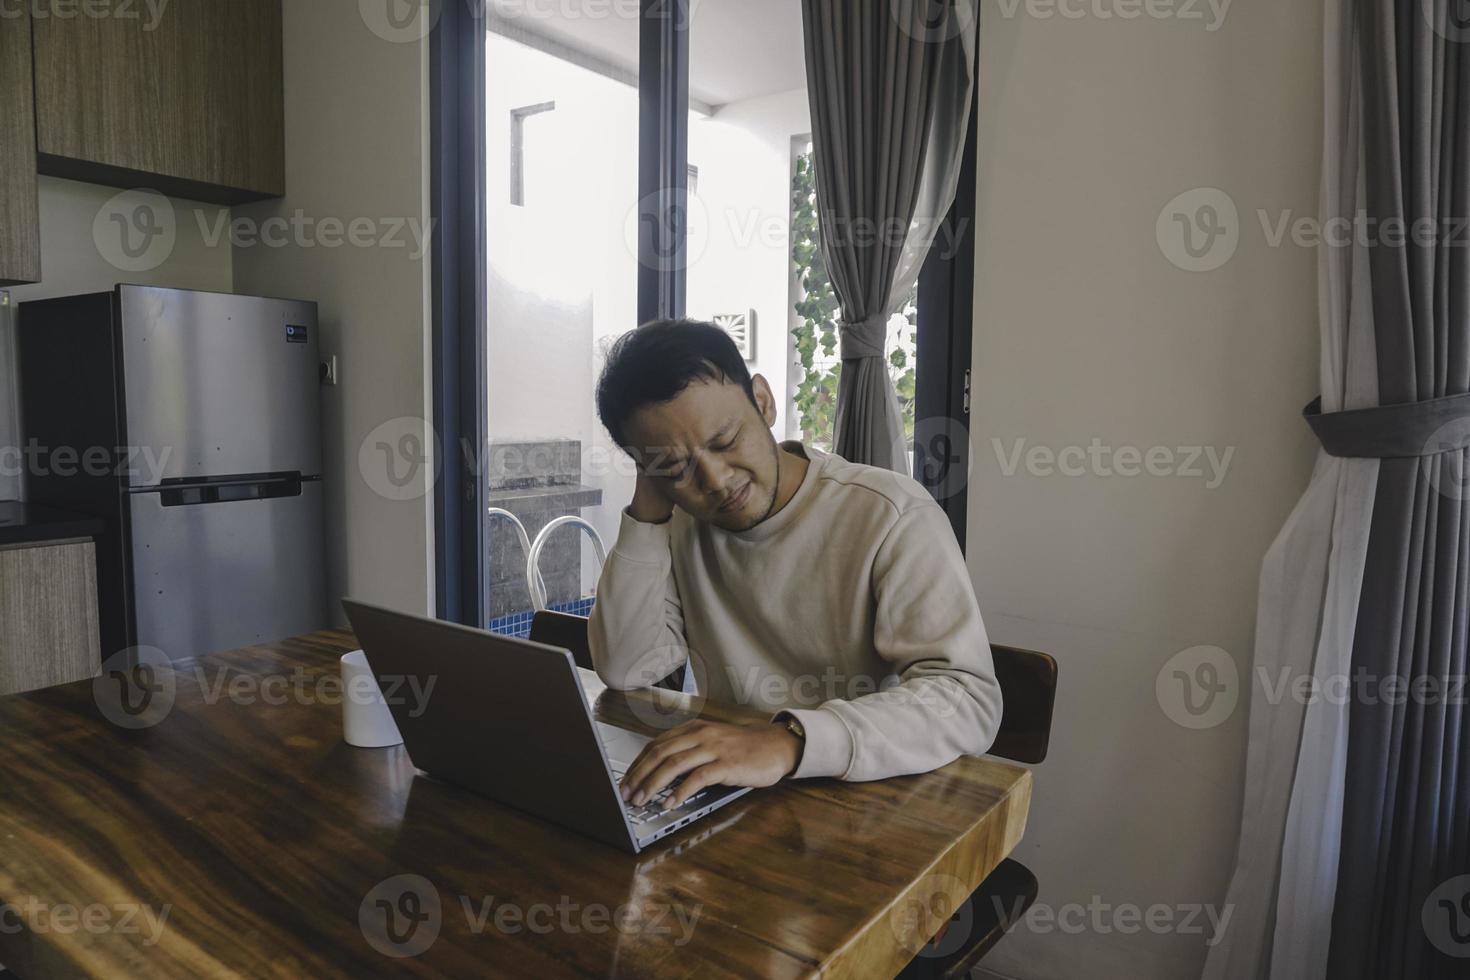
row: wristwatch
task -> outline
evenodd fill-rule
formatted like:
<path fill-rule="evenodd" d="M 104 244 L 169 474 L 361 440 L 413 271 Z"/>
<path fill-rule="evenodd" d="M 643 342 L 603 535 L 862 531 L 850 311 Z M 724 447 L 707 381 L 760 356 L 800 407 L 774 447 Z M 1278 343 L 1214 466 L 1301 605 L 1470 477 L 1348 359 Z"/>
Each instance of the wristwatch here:
<path fill-rule="evenodd" d="M 801 744 L 796 765 L 792 770 L 793 773 L 800 766 L 804 753 L 806 734 L 804 727 L 796 717 L 788 714 L 781 716 L 778 720 L 783 724 L 787 731 L 794 735 Z"/>

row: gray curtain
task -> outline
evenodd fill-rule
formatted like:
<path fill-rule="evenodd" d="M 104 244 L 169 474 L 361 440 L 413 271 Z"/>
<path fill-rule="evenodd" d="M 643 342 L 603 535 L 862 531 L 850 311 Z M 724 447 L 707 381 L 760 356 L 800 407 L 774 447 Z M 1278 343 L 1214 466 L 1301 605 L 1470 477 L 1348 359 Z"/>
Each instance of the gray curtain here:
<path fill-rule="evenodd" d="M 1347 705 L 1339 699 L 1275 697 L 1260 683 L 1251 685 L 1244 801 L 1235 867 L 1224 905 L 1234 912 L 1228 931 L 1208 951 L 1202 980 L 1325 980 L 1336 886 L 1347 747 Z M 1380 460 L 1333 454 L 1337 439 L 1324 439 L 1310 482 L 1263 559 L 1258 590 L 1253 676 L 1315 679 L 1322 690 L 1337 690 L 1338 679 L 1349 675 Z M 1367 246 L 1350 237 L 1344 247 L 1318 248 L 1321 419 L 1357 419 L 1379 405 Z M 1323 7 L 1324 113 L 1319 218 L 1324 228 L 1342 227 L 1367 209 L 1362 167 L 1362 70 L 1355 25 L 1357 0 L 1325 0 Z"/>
<path fill-rule="evenodd" d="M 969 117 L 975 30 L 973 5 L 955 0 L 802 0 L 822 254 L 842 313 L 839 327 L 841 366 L 833 450 L 849 460 L 907 472 L 907 451 L 900 413 L 885 359 L 886 328 L 901 284 L 917 275 L 916 242 L 936 217 L 921 212 L 921 202 L 941 219 L 952 201 L 962 139 L 953 136 Z"/>
<path fill-rule="evenodd" d="M 1470 621 L 1470 500 L 1470 405 L 1454 396 L 1470 392 L 1470 176 L 1470 23 L 1456 17 L 1458 0 L 1359 0 L 1359 32 L 1363 44 L 1367 205 L 1371 226 L 1386 230 L 1369 252 L 1381 404 L 1404 406 L 1375 426 L 1379 437 L 1397 430 L 1400 445 L 1376 447 L 1371 454 L 1385 456 L 1380 467 L 1353 657 L 1354 667 L 1371 677 L 1434 678 L 1441 694 L 1427 697 L 1355 697 L 1351 705 L 1341 847 L 1328 976 L 1336 978 L 1445 978 L 1470 976 L 1470 959 L 1450 957 L 1448 948 L 1470 957 L 1470 881 L 1444 894 L 1442 886 L 1470 873 L 1470 715 L 1463 700 Z M 1410 232 L 1402 243 L 1386 234 L 1388 221 L 1401 221 Z"/>
<path fill-rule="evenodd" d="M 1364 980 L 1470 977 L 1470 720 L 1465 703 L 1470 617 L 1470 226 L 1470 26 L 1462 0 L 1325 0 L 1324 227 L 1351 228 L 1349 240 L 1319 248 L 1323 394 L 1305 413 L 1323 448 L 1312 483 L 1263 564 L 1255 666 L 1315 677 L 1321 695 L 1307 701 L 1252 696 L 1245 807 L 1235 873 L 1226 902 L 1238 911 L 1225 938 L 1209 951 L 1204 980 Z"/>

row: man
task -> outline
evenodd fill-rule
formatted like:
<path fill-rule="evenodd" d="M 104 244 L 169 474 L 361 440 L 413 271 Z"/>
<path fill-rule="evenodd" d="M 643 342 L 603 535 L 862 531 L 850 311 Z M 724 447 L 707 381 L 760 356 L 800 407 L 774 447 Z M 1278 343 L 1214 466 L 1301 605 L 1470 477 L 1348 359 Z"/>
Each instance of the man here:
<path fill-rule="evenodd" d="M 638 465 L 637 486 L 599 584 L 588 635 L 596 671 L 614 689 L 649 686 L 690 661 L 705 697 L 776 711 L 770 726 L 742 726 L 695 720 L 663 733 L 648 745 L 623 778 L 623 798 L 640 806 L 682 777 L 665 804 L 671 809 L 709 785 L 765 787 L 789 776 L 868 780 L 929 770 L 991 746 L 1001 715 L 1001 699 L 985 630 L 961 552 L 943 512 L 915 480 L 772 437 L 776 400 L 765 378 L 751 375 L 732 340 L 715 325 L 690 321 L 658 321 L 625 335 L 612 346 L 597 391 L 599 415 L 613 438 Z"/>

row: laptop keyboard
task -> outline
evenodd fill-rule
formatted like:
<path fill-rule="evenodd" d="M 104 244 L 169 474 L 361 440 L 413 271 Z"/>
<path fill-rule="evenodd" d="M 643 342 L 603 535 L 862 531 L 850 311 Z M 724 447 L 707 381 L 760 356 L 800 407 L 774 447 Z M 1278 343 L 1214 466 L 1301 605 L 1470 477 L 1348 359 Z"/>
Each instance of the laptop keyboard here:
<path fill-rule="evenodd" d="M 639 807 L 627 802 L 624 808 L 631 823 L 638 826 L 671 813 L 679 813 L 698 809 L 711 794 L 709 789 L 702 790 L 691 797 L 679 807 L 672 810 L 663 810 L 662 806 L 683 779 L 678 779 Z M 612 771 L 616 781 L 620 786 L 627 770 L 619 764 L 613 763 Z"/>

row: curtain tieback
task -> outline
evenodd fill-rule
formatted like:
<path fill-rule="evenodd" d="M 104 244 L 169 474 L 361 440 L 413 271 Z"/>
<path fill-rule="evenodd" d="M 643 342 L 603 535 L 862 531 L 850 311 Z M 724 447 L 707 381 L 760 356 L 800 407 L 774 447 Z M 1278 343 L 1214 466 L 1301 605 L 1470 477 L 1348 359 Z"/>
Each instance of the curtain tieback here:
<path fill-rule="evenodd" d="M 858 322 L 844 321 L 839 322 L 840 355 L 842 360 L 848 360 L 869 357 L 883 358 L 886 345 L 886 332 L 888 317 L 882 314 L 870 316 Z"/>
<path fill-rule="evenodd" d="M 1374 458 L 1410 458 L 1427 456 L 1470 447 L 1470 392 L 1406 403 L 1326 413 L 1322 413 L 1320 395 L 1304 408 L 1303 415 L 1327 453 L 1339 457 Z"/>

